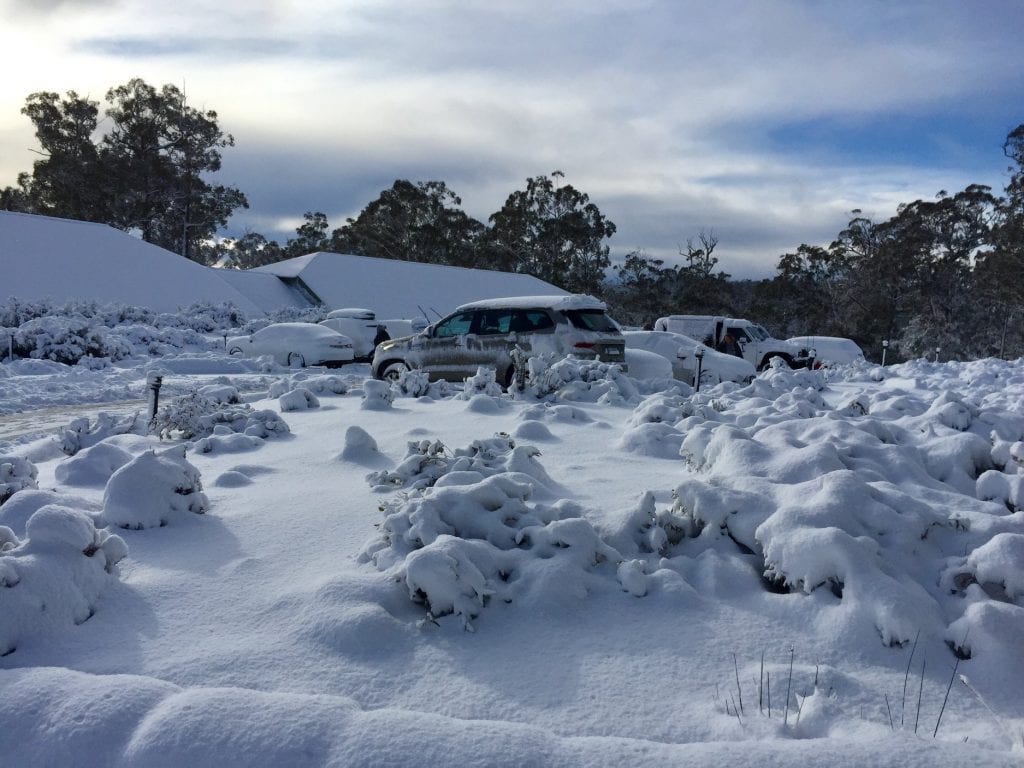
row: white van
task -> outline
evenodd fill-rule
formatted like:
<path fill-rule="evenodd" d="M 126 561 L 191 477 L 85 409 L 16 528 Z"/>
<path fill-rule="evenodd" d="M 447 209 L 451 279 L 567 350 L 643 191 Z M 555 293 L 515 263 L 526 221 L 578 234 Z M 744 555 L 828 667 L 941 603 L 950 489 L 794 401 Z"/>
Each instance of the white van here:
<path fill-rule="evenodd" d="M 792 368 L 806 367 L 808 360 L 807 350 L 791 342 L 773 338 L 763 327 L 748 320 L 706 315 L 671 315 L 657 319 L 653 330 L 677 333 L 699 340 L 708 347 L 735 355 L 748 361 L 759 371 L 767 367 L 773 357 L 779 357 Z M 730 337 L 733 346 L 730 350 Z"/>

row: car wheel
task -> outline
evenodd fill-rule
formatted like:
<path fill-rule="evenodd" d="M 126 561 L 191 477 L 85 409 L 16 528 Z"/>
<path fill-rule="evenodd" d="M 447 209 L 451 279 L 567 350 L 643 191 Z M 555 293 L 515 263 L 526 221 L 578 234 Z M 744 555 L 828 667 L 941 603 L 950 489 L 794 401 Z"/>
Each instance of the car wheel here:
<path fill-rule="evenodd" d="M 380 379 L 387 381 L 396 381 L 400 378 L 402 374 L 410 370 L 409 366 L 402 362 L 396 361 L 388 364 L 381 370 Z"/>
<path fill-rule="evenodd" d="M 294 368 L 302 368 L 306 367 L 306 361 L 302 354 L 297 352 L 292 352 L 288 354 L 287 362 L 289 367 Z"/>
<path fill-rule="evenodd" d="M 235 346 L 228 350 L 228 354 L 231 356 L 242 356 L 242 348 Z"/>

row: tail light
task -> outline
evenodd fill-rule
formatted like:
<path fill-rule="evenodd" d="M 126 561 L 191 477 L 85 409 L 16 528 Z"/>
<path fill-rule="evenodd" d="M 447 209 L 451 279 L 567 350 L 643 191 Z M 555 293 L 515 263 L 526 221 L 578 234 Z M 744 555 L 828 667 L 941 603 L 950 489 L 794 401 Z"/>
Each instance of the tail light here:
<path fill-rule="evenodd" d="M 593 342 L 576 342 L 574 345 L 575 348 L 588 349 L 593 349 L 595 345 Z"/>

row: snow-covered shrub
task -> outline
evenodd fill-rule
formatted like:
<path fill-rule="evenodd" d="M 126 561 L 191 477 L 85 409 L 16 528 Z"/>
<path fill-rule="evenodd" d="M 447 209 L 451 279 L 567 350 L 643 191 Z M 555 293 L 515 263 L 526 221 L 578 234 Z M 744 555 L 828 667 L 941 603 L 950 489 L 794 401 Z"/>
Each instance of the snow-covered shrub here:
<path fill-rule="evenodd" d="M 439 441 L 422 440 L 409 442 L 407 456 L 396 468 L 373 473 L 366 477 L 370 485 L 381 490 L 400 488 L 407 490 L 421 490 L 439 483 L 443 478 L 446 483 L 471 482 L 497 474 L 510 474 L 525 482 L 531 483 L 537 492 L 551 492 L 558 487 L 536 459 L 540 452 L 531 445 L 517 445 L 507 434 L 499 434 L 492 438 L 474 441 L 467 447 L 450 451 Z"/>
<path fill-rule="evenodd" d="M 166 525 L 174 519 L 191 513 L 202 514 L 208 510 L 209 502 L 202 490 L 199 470 L 185 459 L 185 447 L 176 447 L 160 453 L 150 449 L 116 471 L 108 481 L 104 494 L 102 519 L 107 524 L 130 529 L 140 529 Z"/>
<path fill-rule="evenodd" d="M 303 410 L 319 408 L 320 404 L 318 399 L 310 390 L 303 386 L 299 386 L 284 394 L 278 398 L 279 406 L 282 412 Z"/>
<path fill-rule="evenodd" d="M 66 316 L 51 316 L 36 318 L 21 325 L 14 334 L 14 351 L 16 356 L 46 359 L 66 364 L 74 364 L 84 357 L 108 357 L 114 361 L 129 357 L 132 353 L 131 347 L 119 337 L 110 334 L 106 328 L 96 325 L 88 319 L 79 315 Z"/>
<path fill-rule="evenodd" d="M 389 382 L 371 379 L 367 379 L 363 384 L 363 399 L 361 404 L 361 408 L 367 410 L 387 410 L 391 408 L 394 397 L 394 393 Z"/>
<path fill-rule="evenodd" d="M 42 507 L 29 518 L 26 527 L 26 539 L 20 542 L 8 528 L 0 536 L 6 543 L 0 546 L 0 656 L 12 653 L 24 643 L 41 635 L 68 630 L 92 617 L 100 594 L 114 576 L 114 567 L 127 553 L 125 542 L 119 537 L 96 527 L 89 516 L 73 508 L 52 504 Z"/>
<path fill-rule="evenodd" d="M 341 460 L 368 466 L 375 466 L 390 465 L 391 463 L 379 450 L 376 440 L 365 430 L 354 425 L 348 427 L 345 434 L 345 445 L 338 457 Z"/>
<path fill-rule="evenodd" d="M 393 387 L 399 396 L 412 397 L 416 398 L 431 395 L 432 391 L 428 373 L 425 371 L 416 369 L 402 371 L 398 379 L 394 383 Z"/>
<path fill-rule="evenodd" d="M 226 453 L 233 453 L 254 450 L 263 445 L 263 440 L 258 437 L 236 432 L 224 425 L 217 425 L 214 429 L 212 434 L 195 441 L 191 444 L 191 449 L 197 454 Z"/>
<path fill-rule="evenodd" d="M 615 566 L 623 557 L 607 544 L 573 503 L 547 507 L 530 502 L 533 485 L 506 471 L 486 477 L 467 469 L 446 475 L 454 481 L 383 505 L 385 515 L 378 538 L 368 544 L 360 558 L 388 571 L 404 586 L 412 600 L 425 605 L 429 619 L 455 613 L 469 630 L 471 622 L 492 599 L 508 602 L 534 594 L 544 600 L 563 591 L 569 594 L 584 592 L 574 586 L 603 562 Z"/>
<path fill-rule="evenodd" d="M 979 499 L 999 502 L 1007 507 L 1010 511 L 1015 512 L 1024 509 L 1024 475 L 1009 475 L 993 470 L 988 470 L 979 476 L 976 485 L 976 492 Z"/>
<path fill-rule="evenodd" d="M 617 405 L 637 401 L 640 396 L 635 384 L 617 365 L 571 357 L 559 358 L 551 354 L 529 357 L 524 390 L 513 389 L 514 397 L 526 399 L 555 399 L 590 402 L 604 402 Z"/>
<path fill-rule="evenodd" d="M 235 432 L 262 438 L 286 435 L 291 431 L 278 414 L 268 410 L 256 411 L 247 404 L 223 405 L 198 392 L 190 392 L 159 408 L 150 425 L 150 430 L 162 438 L 179 437 L 183 439 L 193 439 L 211 435 L 216 427 L 223 426 Z"/>
<path fill-rule="evenodd" d="M 463 392 L 458 395 L 458 399 L 467 400 L 479 394 L 495 397 L 502 395 L 502 387 L 497 383 L 495 370 L 490 367 L 480 366 L 475 374 L 465 379 Z"/>
<path fill-rule="evenodd" d="M 2 504 L 16 492 L 26 488 L 37 488 L 37 469 L 34 463 L 22 457 L 17 456 L 0 454 L 0 504 Z"/>
<path fill-rule="evenodd" d="M 58 438 L 62 451 L 69 456 L 73 456 L 81 450 L 95 445 L 112 436 L 131 433 L 140 433 L 145 429 L 138 413 L 124 417 L 118 417 L 105 412 L 100 412 L 93 423 L 88 417 L 77 418 L 58 431 Z"/>

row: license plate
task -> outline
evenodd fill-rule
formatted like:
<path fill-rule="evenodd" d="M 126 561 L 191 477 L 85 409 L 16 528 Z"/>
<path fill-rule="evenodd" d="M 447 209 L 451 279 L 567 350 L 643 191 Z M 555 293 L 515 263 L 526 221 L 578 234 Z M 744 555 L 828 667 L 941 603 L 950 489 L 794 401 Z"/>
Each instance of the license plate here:
<path fill-rule="evenodd" d="M 619 349 L 616 347 L 604 347 L 604 354 L 612 356 L 619 356 Z"/>

